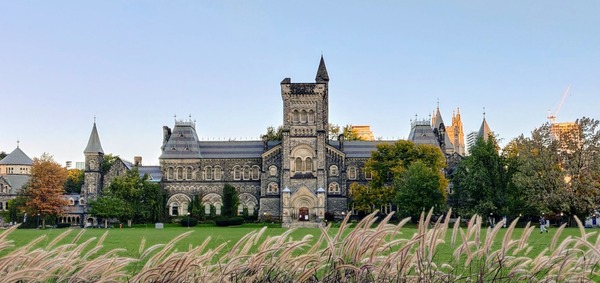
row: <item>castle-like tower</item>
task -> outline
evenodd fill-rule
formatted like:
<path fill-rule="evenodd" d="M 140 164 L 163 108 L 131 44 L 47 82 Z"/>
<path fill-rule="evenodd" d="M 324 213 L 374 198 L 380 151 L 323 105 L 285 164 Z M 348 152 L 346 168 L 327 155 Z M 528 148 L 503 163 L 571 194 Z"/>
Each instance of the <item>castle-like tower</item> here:
<path fill-rule="evenodd" d="M 84 182 L 81 192 L 82 199 L 80 199 L 80 204 L 85 205 L 88 200 L 97 198 L 102 193 L 102 165 L 104 158 L 104 153 L 100 141 L 95 122 L 94 123 L 87 146 L 84 151 L 85 159 Z"/>
<path fill-rule="evenodd" d="M 454 151 L 464 157 L 466 153 L 465 144 L 465 137 L 463 129 L 463 124 L 461 119 L 460 110 L 458 107 L 455 113 L 453 110 L 452 123 L 450 126 L 446 127 L 446 131 L 450 141 L 454 144 Z"/>

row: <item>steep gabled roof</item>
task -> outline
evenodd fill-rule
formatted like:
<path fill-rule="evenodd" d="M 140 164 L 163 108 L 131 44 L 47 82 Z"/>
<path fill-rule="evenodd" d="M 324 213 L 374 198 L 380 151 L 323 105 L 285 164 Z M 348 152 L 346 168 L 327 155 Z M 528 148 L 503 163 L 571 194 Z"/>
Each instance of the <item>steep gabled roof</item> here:
<path fill-rule="evenodd" d="M 479 137 L 483 137 L 483 138 L 486 142 L 490 134 L 494 134 L 493 133 L 490 128 L 486 121 L 485 117 L 484 117 L 481 125 L 477 136 Z"/>
<path fill-rule="evenodd" d="M 95 122 L 94 122 L 92 131 L 89 138 L 87 146 L 84 151 L 84 153 L 104 153 L 101 145 Z"/>
<path fill-rule="evenodd" d="M 159 159 L 179 158 L 192 159 L 202 157 L 198 143 L 198 137 L 196 131 L 194 122 L 177 121 L 163 148 L 162 153 Z"/>
<path fill-rule="evenodd" d="M 33 163 L 32 159 L 30 158 L 17 146 L 17 148 L 12 152 L 0 161 L 0 165 L 27 165 L 31 166 Z"/>
<path fill-rule="evenodd" d="M 323 56 L 321 56 L 320 62 L 316 76 L 315 80 L 317 83 L 328 82 L 329 80 L 328 72 L 327 71 Z"/>

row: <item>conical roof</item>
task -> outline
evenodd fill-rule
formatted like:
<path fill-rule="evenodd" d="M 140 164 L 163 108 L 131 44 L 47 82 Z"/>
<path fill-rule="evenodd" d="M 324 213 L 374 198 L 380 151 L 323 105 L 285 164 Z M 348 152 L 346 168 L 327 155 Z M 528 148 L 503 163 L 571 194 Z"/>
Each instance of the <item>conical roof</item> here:
<path fill-rule="evenodd" d="M 323 56 L 321 55 L 320 63 L 318 69 L 317 74 L 315 79 L 317 83 L 321 82 L 325 82 L 325 83 L 329 81 L 329 77 L 328 74 L 324 60 Z"/>
<path fill-rule="evenodd" d="M 101 145 L 95 122 L 94 121 L 93 127 L 87 146 L 84 151 L 84 153 L 104 153 Z"/>
<path fill-rule="evenodd" d="M 441 124 L 443 124 L 444 123 L 442 118 L 441 113 L 439 109 L 439 107 L 437 107 L 433 122 L 433 128 L 435 128 L 439 129 Z"/>
<path fill-rule="evenodd" d="M 31 166 L 33 163 L 32 159 L 30 158 L 17 146 L 17 148 L 12 152 L 0 161 L 0 165 L 27 165 Z"/>
<path fill-rule="evenodd" d="M 486 117 L 484 117 L 478 133 L 478 137 L 483 137 L 483 138 L 486 142 L 490 134 L 492 134 L 492 132 L 485 118 Z"/>

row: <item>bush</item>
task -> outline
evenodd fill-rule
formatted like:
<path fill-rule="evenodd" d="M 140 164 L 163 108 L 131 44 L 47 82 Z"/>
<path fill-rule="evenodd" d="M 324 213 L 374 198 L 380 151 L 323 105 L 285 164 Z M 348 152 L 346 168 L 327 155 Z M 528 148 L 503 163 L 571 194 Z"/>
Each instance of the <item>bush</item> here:
<path fill-rule="evenodd" d="M 216 219 L 215 220 L 215 224 L 218 226 L 225 227 L 223 226 L 241 225 L 244 223 L 244 219 L 241 217 L 233 217 L 229 218 L 225 217 L 221 217 Z"/>
<path fill-rule="evenodd" d="M 198 224 L 198 220 L 196 218 L 190 217 L 183 217 L 180 222 L 181 226 L 188 227 L 192 227 L 197 225 Z"/>

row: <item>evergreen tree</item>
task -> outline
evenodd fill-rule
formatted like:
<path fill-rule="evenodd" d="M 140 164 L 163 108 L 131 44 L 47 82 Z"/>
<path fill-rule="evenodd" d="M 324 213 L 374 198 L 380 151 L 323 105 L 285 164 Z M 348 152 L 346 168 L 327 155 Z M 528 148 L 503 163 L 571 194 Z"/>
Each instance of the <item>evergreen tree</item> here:
<path fill-rule="evenodd" d="M 232 217 L 237 215 L 237 209 L 239 202 L 238 196 L 237 192 L 234 187 L 228 184 L 225 184 L 223 190 L 223 202 L 222 215 L 228 217 Z"/>

